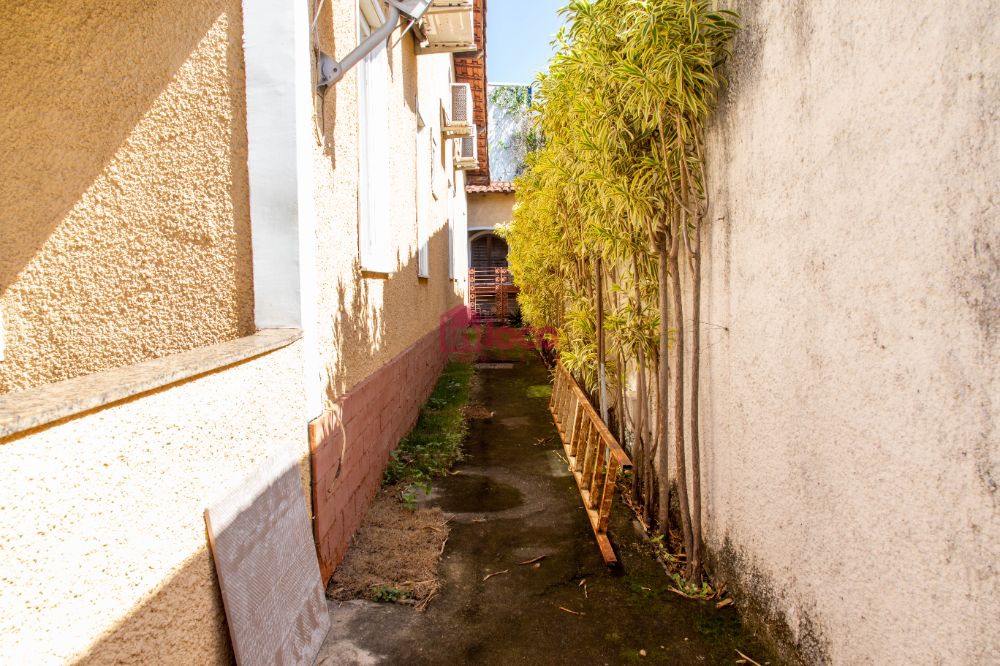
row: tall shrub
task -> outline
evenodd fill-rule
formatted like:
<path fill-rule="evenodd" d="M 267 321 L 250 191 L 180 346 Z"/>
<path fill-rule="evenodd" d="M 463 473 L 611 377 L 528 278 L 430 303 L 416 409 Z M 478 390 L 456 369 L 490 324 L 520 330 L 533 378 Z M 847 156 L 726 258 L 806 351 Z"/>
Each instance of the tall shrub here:
<path fill-rule="evenodd" d="M 623 396 L 630 376 L 635 378 L 636 408 L 628 412 L 621 397 L 615 402 L 615 417 L 627 421 L 636 468 L 635 494 L 644 520 L 669 536 L 668 442 L 672 444 L 683 552 L 687 555 L 687 578 L 699 577 L 701 545 L 700 436 L 698 419 L 701 234 L 707 205 L 704 166 L 704 128 L 722 81 L 718 69 L 728 55 L 727 46 L 737 28 L 733 12 L 713 11 L 706 0 L 575 0 L 562 10 L 568 19 L 547 74 L 540 75 L 534 108 L 543 144 L 531 156 L 517 187 L 518 202 L 511 225 L 504 232 L 510 246 L 510 265 L 520 287 L 523 314 L 533 325 L 558 327 L 560 355 L 566 367 L 592 391 L 598 387 L 597 353 L 611 360 L 612 395 Z M 685 351 L 681 264 L 691 272 L 692 340 Z M 599 280 L 610 286 L 603 320 L 597 321 Z M 599 325 L 605 332 L 611 353 L 596 348 Z M 685 352 L 691 354 L 689 393 L 685 393 Z M 689 418 L 690 443 L 685 440 L 685 404 Z M 603 278 L 595 274 L 597 265 L 606 268 Z"/>

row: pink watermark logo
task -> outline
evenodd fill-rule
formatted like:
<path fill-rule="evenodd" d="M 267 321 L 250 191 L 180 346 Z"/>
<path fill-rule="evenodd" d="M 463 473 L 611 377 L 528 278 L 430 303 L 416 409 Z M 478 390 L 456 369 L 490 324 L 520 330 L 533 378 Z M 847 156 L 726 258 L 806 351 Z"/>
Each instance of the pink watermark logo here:
<path fill-rule="evenodd" d="M 517 327 L 496 324 L 490 320 L 481 320 L 465 304 L 453 308 L 440 317 L 439 340 L 441 351 L 450 355 L 458 355 L 469 359 L 486 358 L 491 352 L 495 360 L 505 360 L 509 357 L 521 356 L 526 351 L 539 347 L 545 351 L 549 351 L 554 347 L 558 334 L 554 327 Z"/>

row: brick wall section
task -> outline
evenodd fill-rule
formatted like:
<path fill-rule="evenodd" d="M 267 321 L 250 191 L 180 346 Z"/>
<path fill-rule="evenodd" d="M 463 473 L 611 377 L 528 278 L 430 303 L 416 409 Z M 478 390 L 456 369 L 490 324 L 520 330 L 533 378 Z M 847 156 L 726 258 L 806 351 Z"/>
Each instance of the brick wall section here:
<path fill-rule="evenodd" d="M 311 459 L 314 533 L 324 585 L 342 560 L 349 545 L 379 487 L 390 453 L 415 423 L 421 407 L 433 389 L 447 358 L 441 344 L 439 331 L 435 329 L 338 399 L 331 410 L 308 425 Z"/>
<path fill-rule="evenodd" d="M 480 168 L 466 172 L 466 185 L 490 185 L 490 180 L 487 131 L 488 133 L 486 57 L 486 0 L 474 0 L 474 26 L 475 40 L 478 48 L 476 52 L 460 53 L 454 56 L 456 80 L 461 83 L 467 83 L 471 85 L 474 103 L 474 119 L 478 132 L 478 152 Z"/>

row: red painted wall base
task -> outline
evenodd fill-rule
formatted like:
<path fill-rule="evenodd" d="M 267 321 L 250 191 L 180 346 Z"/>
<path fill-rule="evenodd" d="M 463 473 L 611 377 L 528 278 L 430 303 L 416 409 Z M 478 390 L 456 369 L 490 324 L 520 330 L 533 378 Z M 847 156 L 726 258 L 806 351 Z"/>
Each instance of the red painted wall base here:
<path fill-rule="evenodd" d="M 447 358 L 439 332 L 435 329 L 334 402 L 333 409 L 309 424 L 312 478 L 313 524 L 322 577 L 325 585 L 341 561 L 354 534 L 359 527 L 378 489 L 391 452 L 414 425 L 420 409 L 433 389 Z"/>

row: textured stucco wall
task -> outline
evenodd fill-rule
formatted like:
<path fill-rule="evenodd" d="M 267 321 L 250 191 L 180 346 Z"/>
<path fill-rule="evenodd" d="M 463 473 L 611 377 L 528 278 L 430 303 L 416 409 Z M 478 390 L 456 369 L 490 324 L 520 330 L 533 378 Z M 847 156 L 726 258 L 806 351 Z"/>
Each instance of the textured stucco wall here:
<path fill-rule="evenodd" d="M 1000 223 L 998 185 L 1000 82 L 1000 33 L 995 4 L 986 0 L 861 3 L 770 1 L 734 3 L 746 26 L 735 45 L 731 82 L 708 140 L 712 205 L 704 274 L 703 393 L 705 518 L 716 567 L 735 583 L 738 602 L 753 605 L 808 662 L 842 664 L 995 664 L 1000 654 L 1000 445 L 998 433 L 1000 302 Z"/>
<path fill-rule="evenodd" d="M 246 136 L 240 0 L 158 0 L 148 3 L 72 2 L 7 2 L 0 30 L 0 184 L 0 299 L 6 330 L 6 359 L 0 363 L 0 393 L 32 387 L 238 337 L 253 332 L 253 315 L 246 164 Z"/>
<path fill-rule="evenodd" d="M 0 442 L 0 467 L 5 471 L 0 490 L 0 662 L 24 664 L 57 664 L 81 657 L 85 663 L 225 663 L 230 660 L 229 641 L 203 521 L 203 510 L 241 482 L 255 466 L 275 454 L 304 461 L 307 453 L 300 342 L 254 360 L 17 437 Z M 308 486 L 308 470 L 303 466 L 303 488 Z"/>
<path fill-rule="evenodd" d="M 391 37 L 389 100 L 389 163 L 382 176 L 391 222 L 390 244 L 398 267 L 386 277 L 361 273 L 358 262 L 358 182 L 359 172 L 357 71 L 352 69 L 338 85 L 317 96 L 314 167 L 316 213 L 316 260 L 318 280 L 318 347 L 326 375 L 327 397 L 332 400 L 383 365 L 437 326 L 439 316 L 462 301 L 465 289 L 465 238 L 464 175 L 451 169 L 452 142 L 442 140 L 440 129 L 440 98 L 449 96 L 450 54 L 415 56 L 410 34 L 400 40 L 398 28 Z M 435 159 L 437 199 L 431 198 L 428 228 L 430 278 L 417 278 L 417 107 L 430 132 L 437 134 L 439 152 Z M 355 3 L 344 0 L 324 3 L 318 26 L 322 48 L 343 58 L 357 42 Z M 458 280 L 449 280 L 447 223 L 449 212 L 446 192 L 449 181 L 457 193 L 454 249 Z"/>
<path fill-rule="evenodd" d="M 251 330 L 253 313 L 249 240 L 240 3 L 160 3 L 134 10 L 109 3 L 82 7 L 19 4 L 3 27 L 0 94 L 10 102 L 0 110 L 4 135 L 19 150 L 1 167 L 3 252 L 0 256 L 7 358 L 0 369 L 0 390 L 32 386 L 238 336 Z M 16 663 L 226 663 L 232 659 L 201 512 L 241 482 L 256 464 L 278 451 L 299 463 L 305 489 L 309 482 L 307 425 L 315 399 L 304 368 L 316 365 L 306 339 L 287 349 L 0 442 L 0 655 Z M 416 276 L 416 95 L 431 132 L 439 132 L 439 97 L 448 94 L 451 57 L 442 55 L 415 57 L 410 36 L 391 51 L 390 165 L 384 170 L 399 268 L 386 276 L 362 275 L 358 269 L 357 87 L 354 72 L 316 101 L 314 164 L 316 215 L 315 274 L 320 364 L 327 374 L 323 397 L 338 396 L 434 330 L 442 313 L 463 300 L 464 279 L 448 279 L 447 184 L 455 190 L 455 263 L 466 266 L 464 177 L 451 170 L 450 142 L 438 141 L 437 198 L 430 206 L 430 278 Z M 326 48 L 342 56 L 355 44 L 355 2 L 325 2 L 326 21 L 316 23 Z M 66 100 L 35 81 L 63 82 Z"/>
<path fill-rule="evenodd" d="M 499 224 L 504 224 L 511 221 L 515 197 L 514 193 L 489 193 L 485 194 L 468 194 L 469 218 L 469 229 L 484 228 L 492 228 Z"/>

